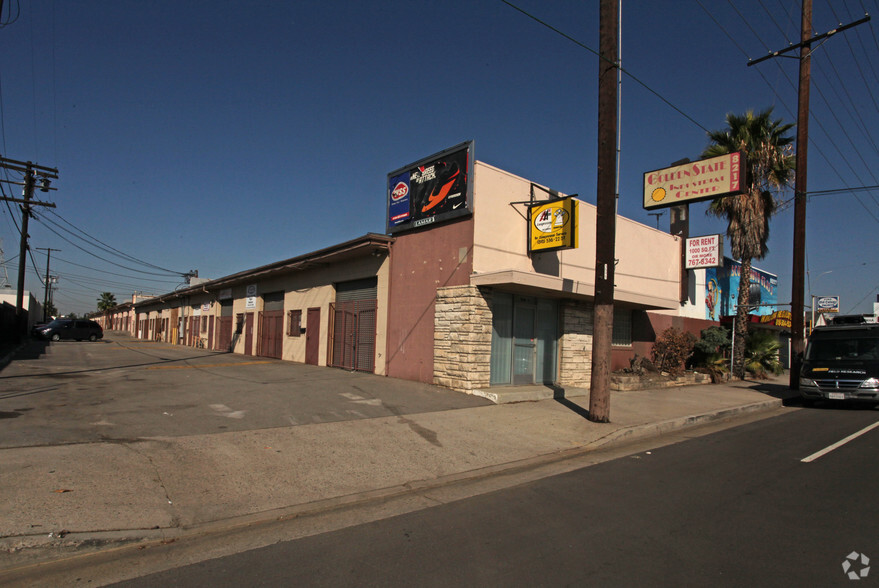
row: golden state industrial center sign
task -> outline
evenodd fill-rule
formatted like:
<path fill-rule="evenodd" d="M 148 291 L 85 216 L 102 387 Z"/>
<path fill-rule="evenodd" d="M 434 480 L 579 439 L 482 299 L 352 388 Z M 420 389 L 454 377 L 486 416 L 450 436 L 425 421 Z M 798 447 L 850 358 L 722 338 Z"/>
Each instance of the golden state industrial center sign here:
<path fill-rule="evenodd" d="M 668 207 L 691 202 L 713 199 L 733 194 L 742 193 L 746 188 L 744 160 L 741 151 L 729 154 L 644 173 L 644 209 L 651 209 Z"/>

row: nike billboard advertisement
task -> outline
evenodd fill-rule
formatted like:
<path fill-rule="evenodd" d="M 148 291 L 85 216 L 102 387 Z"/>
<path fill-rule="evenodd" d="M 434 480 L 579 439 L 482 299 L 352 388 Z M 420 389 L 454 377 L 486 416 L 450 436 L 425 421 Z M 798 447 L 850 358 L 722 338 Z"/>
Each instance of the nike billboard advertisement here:
<path fill-rule="evenodd" d="M 390 173 L 388 177 L 387 232 L 394 233 L 416 228 L 472 214 L 472 190 L 471 181 L 473 162 L 473 142 L 469 141 Z"/>

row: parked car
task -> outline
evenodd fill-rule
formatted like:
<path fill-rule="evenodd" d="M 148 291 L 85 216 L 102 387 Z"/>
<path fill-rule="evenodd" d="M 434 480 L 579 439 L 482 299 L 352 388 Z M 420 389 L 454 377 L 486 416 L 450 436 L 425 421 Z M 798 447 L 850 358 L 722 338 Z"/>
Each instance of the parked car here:
<path fill-rule="evenodd" d="M 83 319 L 57 319 L 42 327 L 38 332 L 40 337 L 54 341 L 65 340 L 75 340 L 80 341 L 86 339 L 90 341 L 95 341 L 103 337 L 103 331 L 101 326 L 95 321 Z"/>
<path fill-rule="evenodd" d="M 806 403 L 819 399 L 857 401 L 879 403 L 879 324 L 843 324 L 815 328 L 809 338 L 800 375 L 800 393 Z"/>

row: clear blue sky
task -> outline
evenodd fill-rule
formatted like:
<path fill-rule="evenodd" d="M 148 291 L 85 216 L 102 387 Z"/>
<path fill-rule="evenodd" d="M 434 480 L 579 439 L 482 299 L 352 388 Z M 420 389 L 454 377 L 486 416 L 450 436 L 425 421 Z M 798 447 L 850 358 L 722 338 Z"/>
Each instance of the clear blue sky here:
<path fill-rule="evenodd" d="M 384 228 L 386 173 L 464 140 L 475 139 L 477 159 L 595 203 L 597 58 L 590 52 L 498 0 L 346 2 L 338 1 L 4 0 L 0 45 L 1 155 L 59 168 L 58 192 L 39 195 L 57 203 L 56 216 L 38 211 L 41 222 L 31 221 L 31 247 L 61 249 L 52 254 L 52 273 L 60 276 L 55 302 L 62 313 L 93 311 L 100 291 L 112 291 L 121 302 L 136 290 L 157 293 L 173 290 L 182 279 L 102 252 L 57 228 L 66 221 L 120 251 L 162 268 L 214 278 L 308 252 Z M 774 106 L 777 117 L 795 122 L 797 60 L 780 58 L 749 68 L 746 61 L 798 40 L 800 0 L 644 0 L 622 2 L 622 67 L 686 114 L 686 118 L 628 76 L 622 83 L 621 215 L 656 226 L 641 205 L 642 174 L 685 157 L 696 159 L 707 144 L 705 129 L 723 128 L 725 114 Z M 813 48 L 809 191 L 879 185 L 879 21 L 873 20 Z M 841 295 L 843 312 L 869 312 L 879 287 L 879 190 L 809 198 L 806 258 L 814 295 Z M 515 4 L 594 50 L 598 44 L 598 2 L 517 0 Z M 779 301 L 790 301 L 792 206 L 772 222 L 769 256 L 754 265 L 779 275 Z M 819 34 L 879 10 L 877 0 L 815 0 L 813 27 Z M 0 235 L 6 260 L 18 255 L 17 214 L 0 205 Z M 691 235 L 725 232 L 725 222 L 706 216 L 704 203 L 691 207 Z M 55 235 L 46 225 L 83 248 L 131 269 L 109 265 Z M 26 286 L 42 295 L 42 284 L 30 268 Z M 40 273 L 45 272 L 45 253 L 33 251 Z M 14 286 L 18 259 L 6 263 Z M 5 185 L 6 193 L 20 194 L 19 187 Z M 668 231 L 668 214 L 659 225 Z"/>

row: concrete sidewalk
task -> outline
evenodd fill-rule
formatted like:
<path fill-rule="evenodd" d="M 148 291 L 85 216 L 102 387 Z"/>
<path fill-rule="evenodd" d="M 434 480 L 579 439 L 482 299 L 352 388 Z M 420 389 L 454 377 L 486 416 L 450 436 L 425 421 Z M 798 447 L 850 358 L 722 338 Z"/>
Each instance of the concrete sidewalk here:
<path fill-rule="evenodd" d="M 533 464 L 565 458 L 632 439 L 655 436 L 718 419 L 777 408 L 790 393 L 783 378 L 761 382 L 745 381 L 728 384 L 612 393 L 610 424 L 594 424 L 585 418 L 589 396 L 498 405 L 399 416 L 182 437 L 157 437 L 108 442 L 1 449 L 0 458 L 0 571 L 36 561 L 69 556 L 84 549 L 135 541 L 166 540 L 225 522 L 229 524 L 264 513 L 267 521 L 288 512 L 314 512 L 344 504 L 379 500 L 428 487 L 438 487 Z"/>

